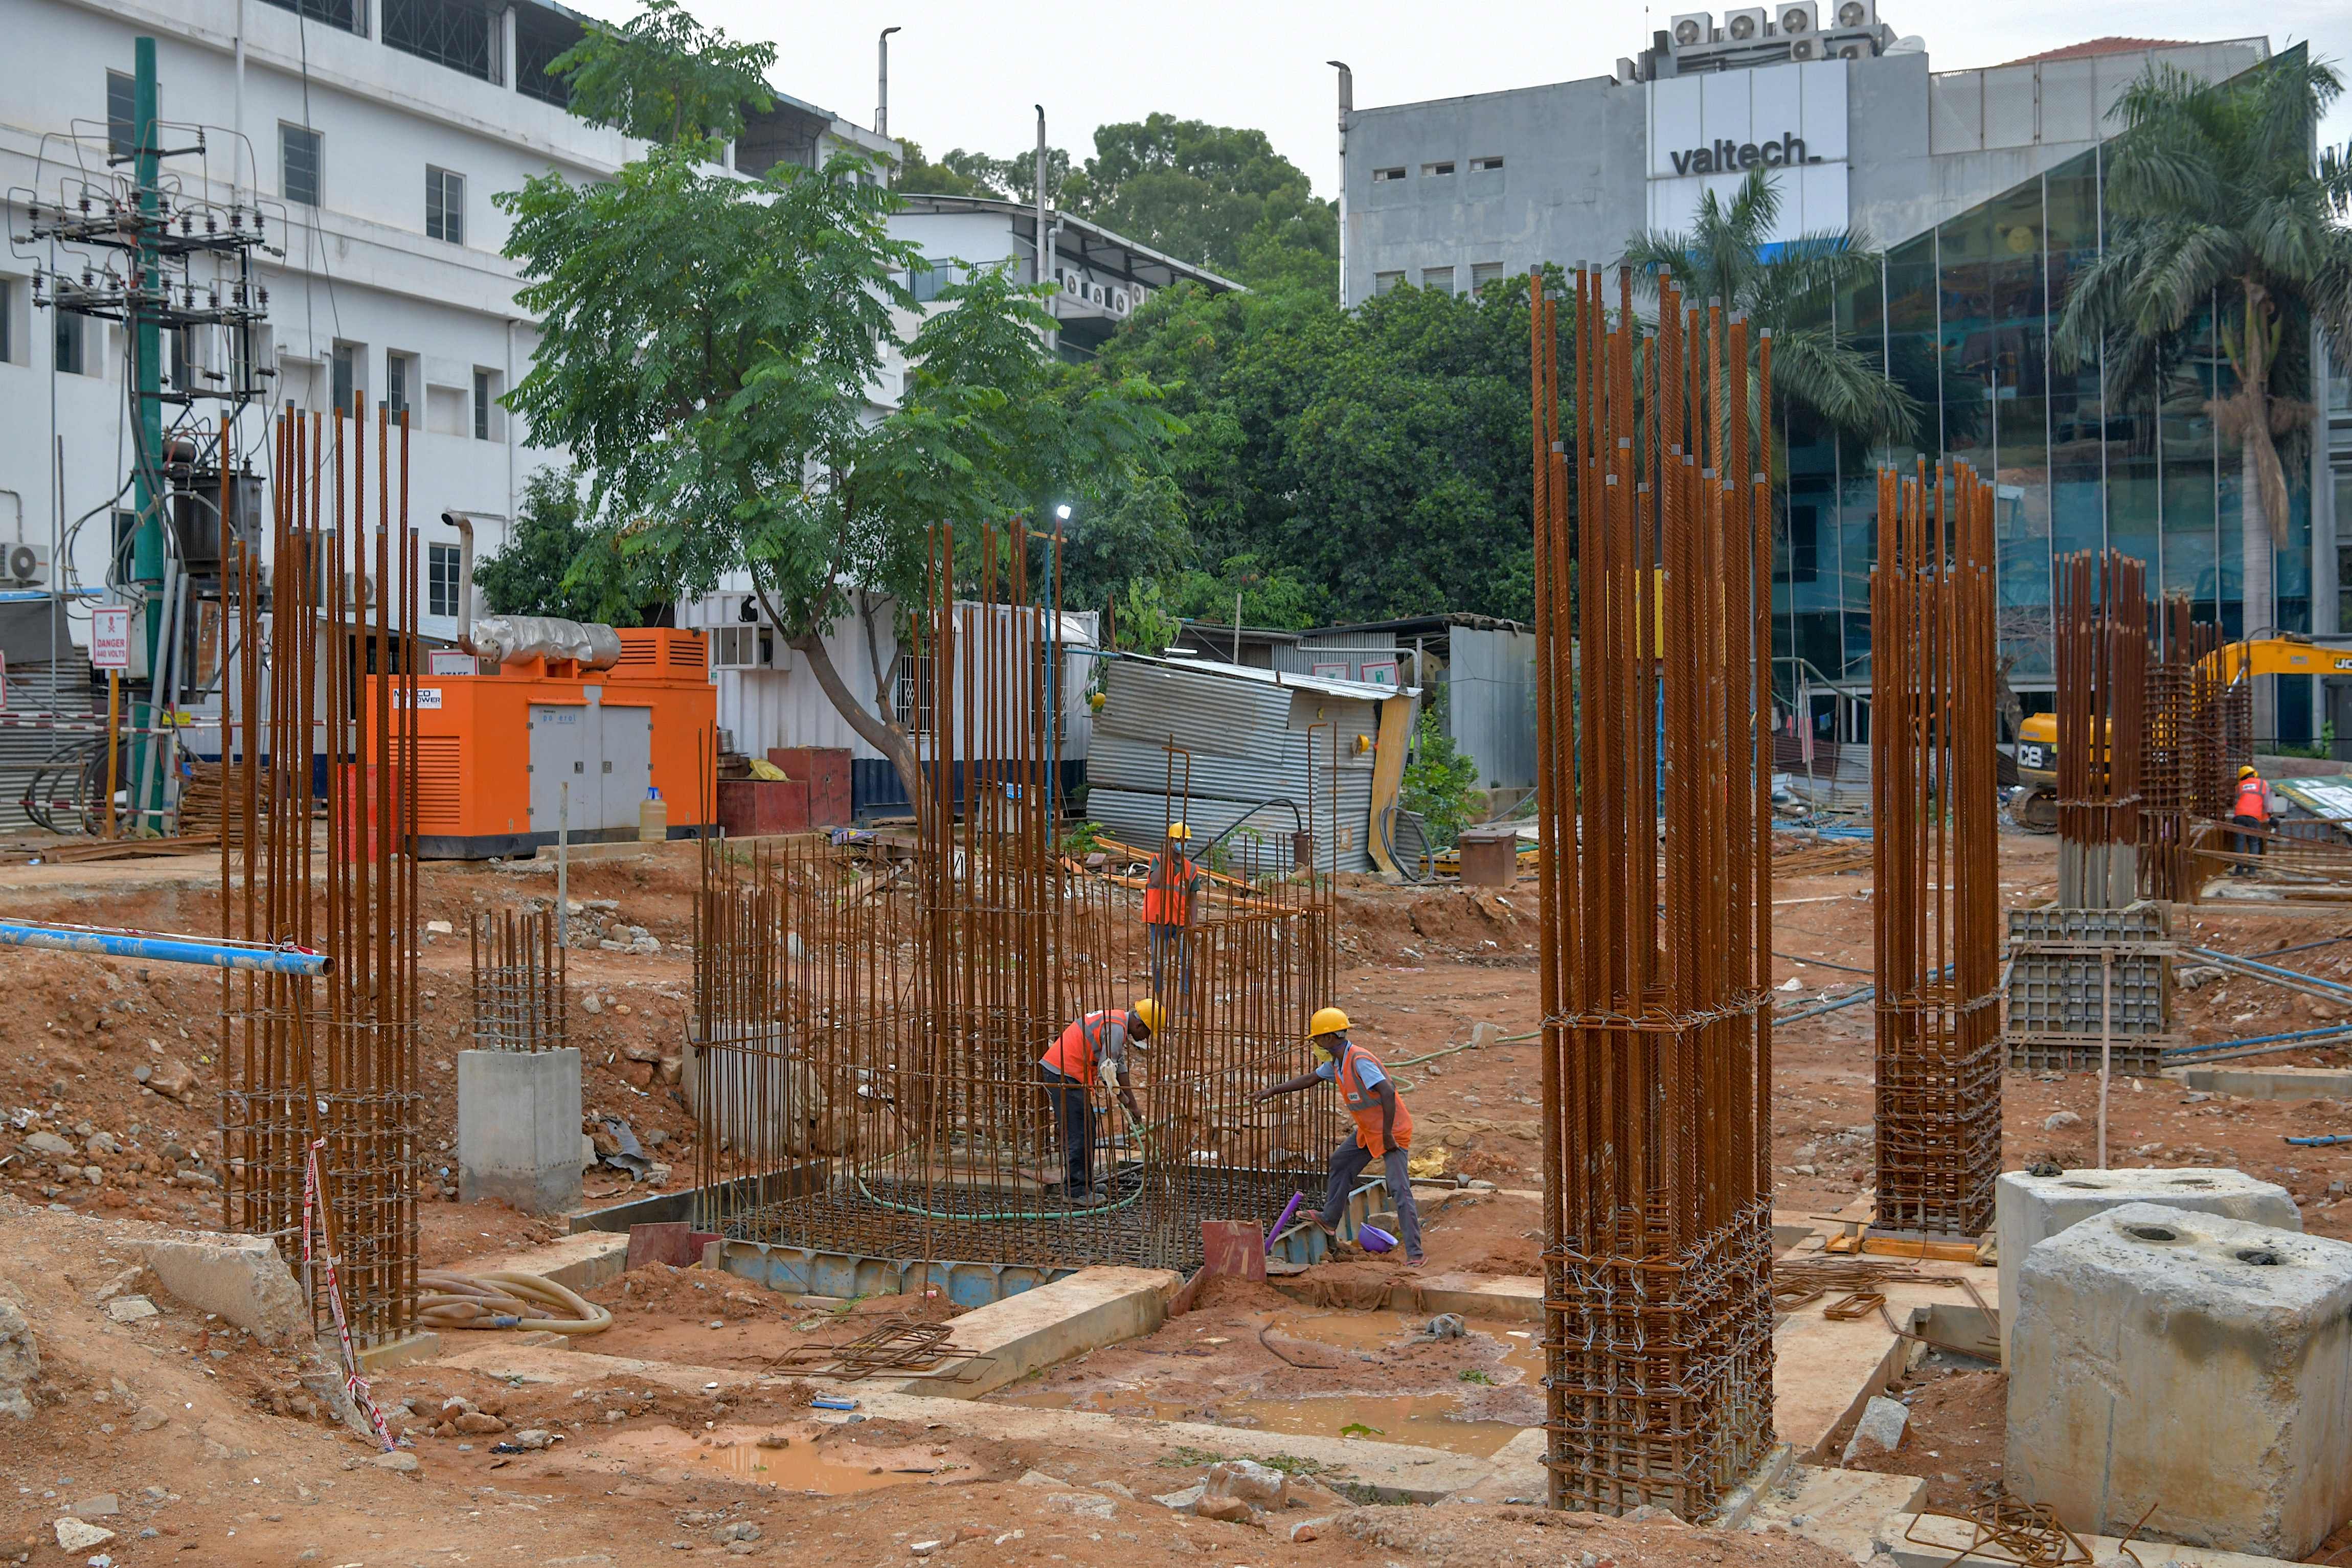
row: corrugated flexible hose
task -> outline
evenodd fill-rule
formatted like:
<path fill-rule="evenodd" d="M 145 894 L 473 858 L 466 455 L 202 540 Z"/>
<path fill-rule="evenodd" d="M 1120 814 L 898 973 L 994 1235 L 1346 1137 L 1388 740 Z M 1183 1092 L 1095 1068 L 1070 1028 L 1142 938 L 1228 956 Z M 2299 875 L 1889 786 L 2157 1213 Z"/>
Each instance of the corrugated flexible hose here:
<path fill-rule="evenodd" d="M 415 1321 L 419 1326 L 433 1329 L 515 1329 L 581 1335 L 601 1333 L 614 1321 L 610 1312 L 560 1284 L 539 1276 L 519 1271 L 491 1271 L 477 1274 L 427 1270 L 418 1275 L 419 1294 Z"/>

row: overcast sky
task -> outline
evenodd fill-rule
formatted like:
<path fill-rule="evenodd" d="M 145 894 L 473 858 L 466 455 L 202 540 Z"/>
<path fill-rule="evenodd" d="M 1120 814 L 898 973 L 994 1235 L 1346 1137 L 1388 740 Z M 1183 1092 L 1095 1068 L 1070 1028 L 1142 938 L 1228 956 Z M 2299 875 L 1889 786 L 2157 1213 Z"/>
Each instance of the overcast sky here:
<path fill-rule="evenodd" d="M 1357 105 L 1370 107 L 1523 87 L 1609 73 L 1619 56 L 1633 56 L 1669 13 L 1619 0 L 1488 0 L 1479 5 L 1391 0 L 1189 0 L 1183 4 L 1091 0 L 1071 5 L 1003 7 L 902 0 L 788 7 L 749 0 L 687 0 L 694 13 L 734 37 L 777 42 L 776 86 L 867 126 L 876 103 L 876 33 L 892 24 L 890 130 L 936 155 L 958 145 L 1003 156 L 1034 144 L 1034 102 L 1045 104 L 1051 141 L 1085 157 L 1096 126 L 1160 112 L 1261 130 L 1329 196 L 1336 178 L 1334 57 L 1354 67 Z M 1881 0 L 1881 16 L 1900 33 L 1924 37 L 1934 69 L 1985 66 L 2107 34 L 2200 41 L 2267 33 L 2274 50 L 2301 40 L 2340 67 L 2352 56 L 2352 0 L 2274 0 L 2267 5 L 2179 0 L 1970 0 L 1961 5 Z M 2322 129 L 2330 143 L 2352 139 L 2352 108 L 2340 103 Z M 634 13 L 632 0 L 572 0 L 592 14 L 615 20 Z"/>

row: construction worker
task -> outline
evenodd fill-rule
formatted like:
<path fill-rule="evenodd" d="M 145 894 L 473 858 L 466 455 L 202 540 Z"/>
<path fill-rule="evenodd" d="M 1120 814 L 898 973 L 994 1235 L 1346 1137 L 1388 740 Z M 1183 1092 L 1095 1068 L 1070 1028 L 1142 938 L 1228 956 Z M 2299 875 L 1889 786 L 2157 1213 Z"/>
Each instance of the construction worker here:
<path fill-rule="evenodd" d="M 1151 982 L 1154 997 L 1181 996 L 1189 977 L 1189 933 L 1196 923 L 1200 873 L 1185 849 L 1192 836 L 1188 825 L 1181 821 L 1170 823 L 1163 849 L 1152 858 L 1144 891 L 1143 914 Z"/>
<path fill-rule="evenodd" d="M 1127 1078 L 1125 1055 L 1130 1046 L 1142 1050 L 1163 1019 L 1159 1002 L 1144 998 L 1129 1009 L 1106 1009 L 1087 1014 L 1068 1025 L 1040 1061 L 1039 1069 L 1065 1146 L 1065 1200 L 1080 1205 L 1099 1205 L 1105 1196 L 1089 1182 L 1093 1124 L 1089 1096 L 1097 1082 L 1108 1082 L 1132 1125 L 1143 1120 Z"/>
<path fill-rule="evenodd" d="M 2265 852 L 2264 833 L 2273 805 L 2270 788 L 2254 767 L 2249 765 L 2240 768 L 2232 819 L 2242 831 L 2235 835 L 2241 857 L 2259 857 Z M 2252 874 L 2256 869 L 2248 860 L 2242 859 L 2231 868 L 2235 874 Z"/>
<path fill-rule="evenodd" d="M 1412 1120 L 1378 1061 L 1349 1039 L 1349 1019 L 1339 1009 L 1326 1006 L 1312 1015 L 1308 1042 L 1317 1062 L 1308 1072 L 1262 1090 L 1249 1097 L 1255 1102 L 1308 1089 L 1322 1082 L 1336 1082 L 1357 1130 L 1333 1151 L 1323 1204 L 1315 1222 L 1330 1235 L 1345 1209 L 1350 1188 L 1373 1158 L 1381 1159 L 1409 1266 L 1420 1267 L 1423 1255 L 1407 1162 Z"/>

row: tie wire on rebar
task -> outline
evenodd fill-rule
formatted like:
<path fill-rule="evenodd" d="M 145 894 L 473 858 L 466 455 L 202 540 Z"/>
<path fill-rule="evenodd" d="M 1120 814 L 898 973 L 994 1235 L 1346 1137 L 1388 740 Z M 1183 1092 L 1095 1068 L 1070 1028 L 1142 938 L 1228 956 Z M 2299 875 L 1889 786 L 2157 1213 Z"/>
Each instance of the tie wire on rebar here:
<path fill-rule="evenodd" d="M 291 1264 L 301 1259 L 307 1152 L 320 1138 L 321 1211 L 356 1340 L 382 1343 L 409 1329 L 416 1291 L 416 866 L 412 849 L 416 809 L 417 539 L 409 526 L 408 417 L 376 411 L 373 497 L 363 402 L 349 413 L 285 412 L 277 422 L 269 550 L 234 536 L 228 541 L 224 582 L 237 649 L 223 687 L 224 834 L 220 890 L 224 936 L 323 948 L 331 963 L 324 977 L 224 973 L 220 1031 L 225 1224 L 277 1241 Z M 317 1322 L 327 1322 L 324 1271 L 306 1280 Z"/>
<path fill-rule="evenodd" d="M 1875 1228 L 1906 1236 L 1976 1237 L 1990 1228 L 2000 1155 L 2000 960 L 2003 938 L 1998 884 L 1993 487 L 1966 465 L 1928 470 L 1923 459 L 1911 476 L 1883 466 L 1878 474 L 1878 559 L 1870 582 L 1873 640 L 1871 721 L 1875 993 Z"/>
<path fill-rule="evenodd" d="M 1570 319 L 1573 392 L 1559 384 L 1562 322 L 1539 273 L 1530 277 L 1541 879 L 1548 1472 L 1553 1506 L 1617 1512 L 1653 1504 L 1693 1519 L 1763 1459 L 1771 1442 L 1769 1114 L 1770 493 L 1762 433 L 1771 429 L 1771 340 L 1763 333 L 1751 375 L 1748 323 L 1716 304 L 1692 306 L 1670 277 L 1657 277 L 1655 324 L 1636 319 L 1632 272 L 1617 271 L 1613 319 L 1603 273 L 1579 269 Z"/>
<path fill-rule="evenodd" d="M 1056 541 L 1033 580 L 1028 534 L 1018 528 L 935 530 L 922 601 L 908 618 L 907 709 L 920 763 L 913 844 L 841 844 L 805 837 L 748 846 L 707 841 L 697 910 L 695 1019 L 684 1073 L 700 1124 L 698 1226 L 735 1239 L 885 1259 L 1064 1266 L 1114 1261 L 1187 1269 L 1199 1260 L 1201 1219 L 1276 1216 L 1294 1190 L 1313 1185 L 1344 1123 L 1329 1095 L 1249 1105 L 1247 1094 L 1303 1067 L 1305 1023 L 1332 985 L 1332 881 L 1311 873 L 1263 879 L 1205 902 L 1153 1040 L 1127 1056 L 1144 1123 L 1129 1126 L 1105 1083 L 1089 1091 L 1085 1175 L 1100 1202 L 1075 1203 L 1064 1179 L 1064 1129 L 1038 1064 L 1069 1022 L 1143 998 L 1150 986 L 1138 890 L 1077 865 L 1059 843 L 1058 711 L 1066 701 Z M 1315 799 L 1337 813 L 1337 727 L 1319 724 L 1292 741 L 1329 760 Z"/>

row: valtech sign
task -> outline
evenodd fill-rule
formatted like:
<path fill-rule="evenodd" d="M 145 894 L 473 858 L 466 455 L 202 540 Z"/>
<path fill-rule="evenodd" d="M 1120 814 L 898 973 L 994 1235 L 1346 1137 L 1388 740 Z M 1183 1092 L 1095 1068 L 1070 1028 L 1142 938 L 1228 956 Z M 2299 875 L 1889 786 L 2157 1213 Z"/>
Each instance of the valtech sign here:
<path fill-rule="evenodd" d="M 1704 146 L 1671 152 L 1670 156 L 1676 176 L 1740 172 L 1759 167 L 1769 168 L 1822 162 L 1820 156 L 1809 155 L 1805 140 L 1790 131 L 1776 141 L 1759 142 L 1735 142 L 1728 139 L 1718 139 Z"/>

